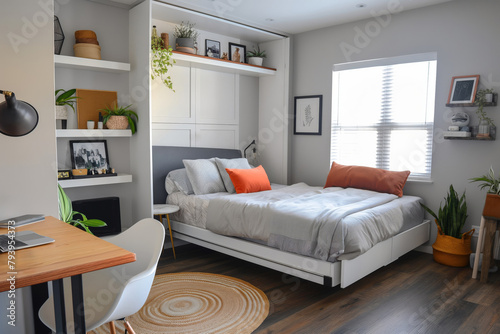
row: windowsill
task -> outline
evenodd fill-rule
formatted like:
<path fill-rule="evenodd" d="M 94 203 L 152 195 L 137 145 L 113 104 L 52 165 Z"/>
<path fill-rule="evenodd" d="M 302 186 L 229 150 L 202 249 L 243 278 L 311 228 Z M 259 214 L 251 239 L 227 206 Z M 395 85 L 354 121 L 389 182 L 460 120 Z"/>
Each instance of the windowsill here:
<path fill-rule="evenodd" d="M 423 178 L 419 178 L 413 177 L 412 179 L 411 175 L 409 178 L 408 176 L 407 182 L 425 183 L 432 184 L 434 182 L 433 179 Z"/>

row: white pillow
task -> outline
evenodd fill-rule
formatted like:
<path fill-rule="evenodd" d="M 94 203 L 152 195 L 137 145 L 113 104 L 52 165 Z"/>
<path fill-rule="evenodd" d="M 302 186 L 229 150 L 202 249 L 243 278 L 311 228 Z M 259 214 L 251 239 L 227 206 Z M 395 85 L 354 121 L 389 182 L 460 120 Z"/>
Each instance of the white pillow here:
<path fill-rule="evenodd" d="M 234 186 L 229 175 L 226 170 L 226 168 L 233 169 L 250 169 L 252 168 L 248 162 L 249 161 L 245 158 L 225 159 L 215 158 L 215 161 L 227 192 L 232 193 L 236 193 Z"/>
<path fill-rule="evenodd" d="M 193 188 L 194 194 L 199 195 L 226 191 L 214 159 L 183 160 L 184 165 L 186 168 L 187 174 Z"/>
<path fill-rule="evenodd" d="M 187 195 L 194 194 L 193 188 L 189 180 L 186 169 L 182 167 L 182 169 L 173 170 L 169 172 L 166 178 L 165 183 L 165 187 L 168 194 L 171 194 L 175 192 L 181 192 Z"/>

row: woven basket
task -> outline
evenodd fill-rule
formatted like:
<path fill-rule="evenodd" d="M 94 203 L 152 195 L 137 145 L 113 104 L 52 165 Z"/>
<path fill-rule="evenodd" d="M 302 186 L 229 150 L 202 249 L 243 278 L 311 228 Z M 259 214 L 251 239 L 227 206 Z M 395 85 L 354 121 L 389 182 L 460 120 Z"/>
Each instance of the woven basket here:
<path fill-rule="evenodd" d="M 473 229 L 463 234 L 461 239 L 446 235 L 442 231 L 438 224 L 438 234 L 435 242 L 432 247 L 433 249 L 433 256 L 435 261 L 442 264 L 455 267 L 464 267 L 469 265 L 469 257 L 471 253 L 471 238 L 475 230 Z"/>
<path fill-rule="evenodd" d="M 129 124 L 127 116 L 119 116 L 113 115 L 115 116 L 110 116 L 106 123 L 106 127 L 109 129 L 113 129 L 122 130 L 127 128 Z"/>

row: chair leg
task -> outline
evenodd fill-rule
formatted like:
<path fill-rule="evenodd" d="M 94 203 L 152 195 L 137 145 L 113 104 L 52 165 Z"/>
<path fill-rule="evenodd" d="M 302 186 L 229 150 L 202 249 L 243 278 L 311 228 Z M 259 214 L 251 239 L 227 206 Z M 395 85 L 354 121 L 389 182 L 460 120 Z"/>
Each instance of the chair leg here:
<path fill-rule="evenodd" d="M 110 334 L 116 334 L 116 330 L 114 321 L 111 321 L 109 324 Z"/>
<path fill-rule="evenodd" d="M 132 327 L 130 325 L 128 321 L 124 320 L 124 325 L 126 329 L 127 330 L 131 333 L 129 334 L 136 334 Z"/>

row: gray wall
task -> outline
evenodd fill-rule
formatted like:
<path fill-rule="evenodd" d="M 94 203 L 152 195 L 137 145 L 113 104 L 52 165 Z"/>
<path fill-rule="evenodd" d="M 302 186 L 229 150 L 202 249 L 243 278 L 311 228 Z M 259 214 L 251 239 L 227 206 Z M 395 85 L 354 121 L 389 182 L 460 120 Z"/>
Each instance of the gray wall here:
<path fill-rule="evenodd" d="M 447 113 L 463 108 L 445 108 L 452 76 L 480 74 L 480 86 L 494 88 L 496 92 L 500 92 L 500 45 L 498 41 L 500 2 L 491 0 L 459 0 L 442 4 L 376 18 L 331 27 L 294 36 L 293 55 L 293 96 L 323 94 L 323 113 L 322 136 L 292 136 L 292 182 L 304 181 L 312 185 L 323 185 L 329 170 L 332 74 L 332 66 L 337 63 L 428 52 L 438 52 L 436 104 L 435 109 L 435 131 L 432 172 L 433 183 L 408 182 L 404 190 L 405 194 L 421 196 L 430 207 L 437 210 L 451 183 L 460 194 L 466 189 L 469 216 L 465 230 L 479 224 L 485 196 L 474 183 L 469 183 L 468 179 L 486 173 L 491 164 L 500 173 L 500 142 L 458 141 L 444 140 L 435 134 L 447 129 L 449 123 L 446 119 Z M 488 107 L 487 114 L 500 126 L 500 107 Z M 471 124 L 476 125 L 475 108 L 464 108 L 471 117 Z M 352 46 L 351 53 L 342 51 L 341 47 Z M 435 240 L 436 228 L 432 229 L 431 242 Z M 368 38 L 362 40 L 360 30 Z"/>

